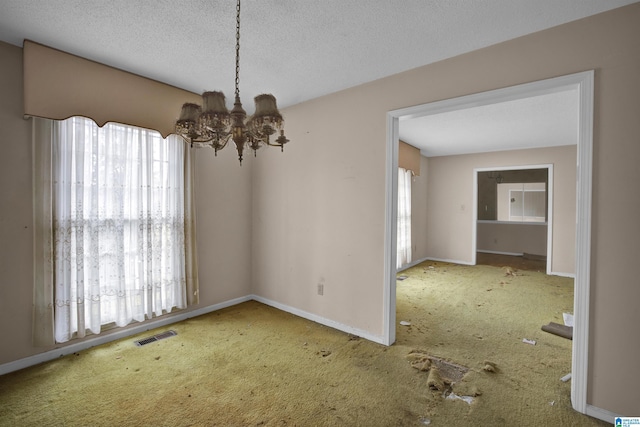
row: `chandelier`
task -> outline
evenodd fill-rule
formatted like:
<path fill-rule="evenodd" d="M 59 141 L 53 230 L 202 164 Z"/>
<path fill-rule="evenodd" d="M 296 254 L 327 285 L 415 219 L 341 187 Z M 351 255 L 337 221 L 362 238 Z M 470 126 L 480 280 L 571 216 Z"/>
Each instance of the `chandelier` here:
<path fill-rule="evenodd" d="M 225 96 L 221 91 L 207 91 L 202 94 L 203 106 L 192 103 L 185 103 L 182 107 L 180 117 L 176 123 L 176 133 L 181 136 L 193 147 L 212 147 L 216 153 L 227 145 L 230 139 L 234 141 L 241 165 L 246 144 L 254 153 L 254 157 L 261 145 L 274 146 L 279 146 L 282 152 L 284 146 L 289 140 L 285 137 L 283 128 L 284 122 L 276 104 L 276 98 L 270 94 L 262 94 L 255 97 L 255 114 L 248 118 L 240 100 L 239 87 L 240 29 L 240 0 L 237 0 L 236 17 L 235 100 L 233 109 L 229 112 L 226 107 Z M 270 138 L 279 131 L 279 135 L 274 141 Z"/>

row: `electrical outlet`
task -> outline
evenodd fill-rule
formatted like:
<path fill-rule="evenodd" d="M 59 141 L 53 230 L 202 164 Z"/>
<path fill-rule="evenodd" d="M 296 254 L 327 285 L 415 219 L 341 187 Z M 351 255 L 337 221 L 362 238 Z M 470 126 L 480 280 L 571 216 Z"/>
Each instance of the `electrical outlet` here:
<path fill-rule="evenodd" d="M 320 283 L 317 286 L 317 293 L 322 296 L 324 293 L 324 284 Z"/>

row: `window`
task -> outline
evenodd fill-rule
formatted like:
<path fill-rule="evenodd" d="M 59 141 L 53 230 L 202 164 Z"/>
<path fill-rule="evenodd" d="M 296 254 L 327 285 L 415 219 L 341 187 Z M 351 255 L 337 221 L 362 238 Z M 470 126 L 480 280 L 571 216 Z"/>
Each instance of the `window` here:
<path fill-rule="evenodd" d="M 411 190 L 412 172 L 399 167 L 398 178 L 398 201 L 397 224 L 397 257 L 396 268 L 399 268 L 406 264 L 410 263 L 412 259 L 411 243 Z"/>
<path fill-rule="evenodd" d="M 508 184 L 497 184 L 498 200 L 498 220 L 504 221 L 521 222 L 546 222 L 546 183 L 508 183 Z"/>
<path fill-rule="evenodd" d="M 64 342 L 76 337 L 83 337 L 89 331 L 97 335 L 105 326 L 124 326 L 135 321 L 141 321 L 188 306 L 188 283 L 193 277 L 193 233 L 190 174 L 184 142 L 175 135 L 164 140 L 157 132 L 125 125 L 110 123 L 100 128 L 90 119 L 74 117 L 64 121 L 52 123 L 50 172 L 51 210 L 50 243 L 53 261 L 52 272 L 53 329 L 56 342 Z"/>

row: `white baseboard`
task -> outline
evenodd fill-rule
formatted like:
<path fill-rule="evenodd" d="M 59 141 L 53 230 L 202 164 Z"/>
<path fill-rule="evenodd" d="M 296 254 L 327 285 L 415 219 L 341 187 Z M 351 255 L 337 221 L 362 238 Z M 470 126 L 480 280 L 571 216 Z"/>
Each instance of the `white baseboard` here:
<path fill-rule="evenodd" d="M 520 253 L 502 252 L 498 251 L 482 250 L 477 250 L 477 252 L 482 253 L 495 254 L 499 255 L 520 256 L 524 256 L 524 253 Z M 563 277 L 571 278 L 575 279 L 575 273 L 570 273 L 562 272 L 552 271 L 547 274 L 551 275 Z"/>
<path fill-rule="evenodd" d="M 90 348 L 130 336 L 149 330 L 165 326 L 245 302 L 254 300 L 281 310 L 312 321 L 377 343 L 384 344 L 384 337 L 371 334 L 367 332 L 302 310 L 255 295 L 248 295 L 190 311 L 177 312 L 176 314 L 152 320 L 111 333 L 100 335 L 75 343 L 64 346 L 38 354 L 0 365 L 0 376 L 5 374 L 49 361 L 71 354 L 86 350 Z"/>
<path fill-rule="evenodd" d="M 427 260 L 439 262 L 443 262 L 456 264 L 467 265 L 475 265 L 471 262 L 467 261 L 456 260 L 450 259 L 445 259 L 429 257 L 425 259 Z"/>
<path fill-rule="evenodd" d="M 499 255 L 518 256 L 524 256 L 524 253 L 520 253 L 506 252 L 500 251 L 482 250 L 478 249 L 477 252 L 482 253 L 495 254 Z"/>
<path fill-rule="evenodd" d="M 550 275 L 571 278 L 575 279 L 575 277 L 576 277 L 574 273 L 556 272 L 553 271 L 548 274 Z"/>
<path fill-rule="evenodd" d="M 373 342 L 384 344 L 384 337 L 371 334 L 369 332 L 357 329 L 349 326 L 296 308 L 256 295 L 251 295 L 252 299 L 262 303 L 306 319 L 341 331 L 347 333 L 361 337 Z"/>
<path fill-rule="evenodd" d="M 428 260 L 428 258 L 422 258 L 422 259 L 414 261 L 405 265 L 395 270 L 398 273 L 413 267 L 423 262 Z"/>
<path fill-rule="evenodd" d="M 177 312 L 176 314 L 152 320 L 111 333 L 100 335 L 72 344 L 67 345 L 38 354 L 0 365 L 0 375 L 2 375 L 42 363 L 64 356 L 88 349 L 103 344 L 138 334 L 145 331 L 172 324 L 191 318 L 195 317 L 251 300 L 251 295 L 242 297 L 194 310 Z"/>
<path fill-rule="evenodd" d="M 603 409 L 587 404 L 586 406 L 586 410 L 585 414 L 592 417 L 597 418 L 606 422 L 613 424 L 616 417 L 620 417 L 621 415 L 616 414 L 607 410 Z"/>
<path fill-rule="evenodd" d="M 0 375 L 2 375 L 52 360 L 126 337 L 135 335 L 142 332 L 175 323 L 252 300 L 256 301 L 320 324 L 384 345 L 384 337 L 373 334 L 308 312 L 256 295 L 249 295 L 187 312 L 180 312 L 175 315 L 154 320 L 102 336 L 98 336 L 78 343 L 68 345 L 52 350 L 0 365 Z M 585 414 L 612 424 L 619 414 L 587 404 Z M 415 263 L 418 264 L 427 260 L 460 264 L 469 264 L 461 261 L 428 258 Z"/>

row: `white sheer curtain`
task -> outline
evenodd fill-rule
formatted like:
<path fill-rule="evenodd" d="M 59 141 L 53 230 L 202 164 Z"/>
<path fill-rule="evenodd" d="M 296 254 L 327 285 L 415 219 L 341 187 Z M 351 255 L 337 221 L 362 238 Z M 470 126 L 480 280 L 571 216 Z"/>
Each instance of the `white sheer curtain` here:
<path fill-rule="evenodd" d="M 130 126 L 110 123 L 100 128 L 90 119 L 74 117 L 51 125 L 40 119 L 39 130 L 34 128 L 34 150 L 38 150 L 35 167 L 42 166 L 43 177 L 36 178 L 44 189 L 36 190 L 36 252 L 42 256 L 41 267 L 36 263 L 36 291 L 34 299 L 34 341 L 41 343 L 49 341 L 47 321 L 52 314 L 55 342 L 64 342 L 75 337 L 83 337 L 88 331 L 97 334 L 104 325 L 124 326 L 134 321 L 141 321 L 197 302 L 197 271 L 195 253 L 195 233 L 191 157 L 182 140 L 175 136 L 164 139 L 156 132 Z M 47 158 L 47 136 L 51 141 L 50 161 Z"/>
<path fill-rule="evenodd" d="M 406 264 L 410 263 L 412 259 L 411 240 L 411 192 L 412 172 L 403 168 L 398 168 L 398 201 L 397 224 L 397 258 L 396 268 L 399 268 Z"/>

